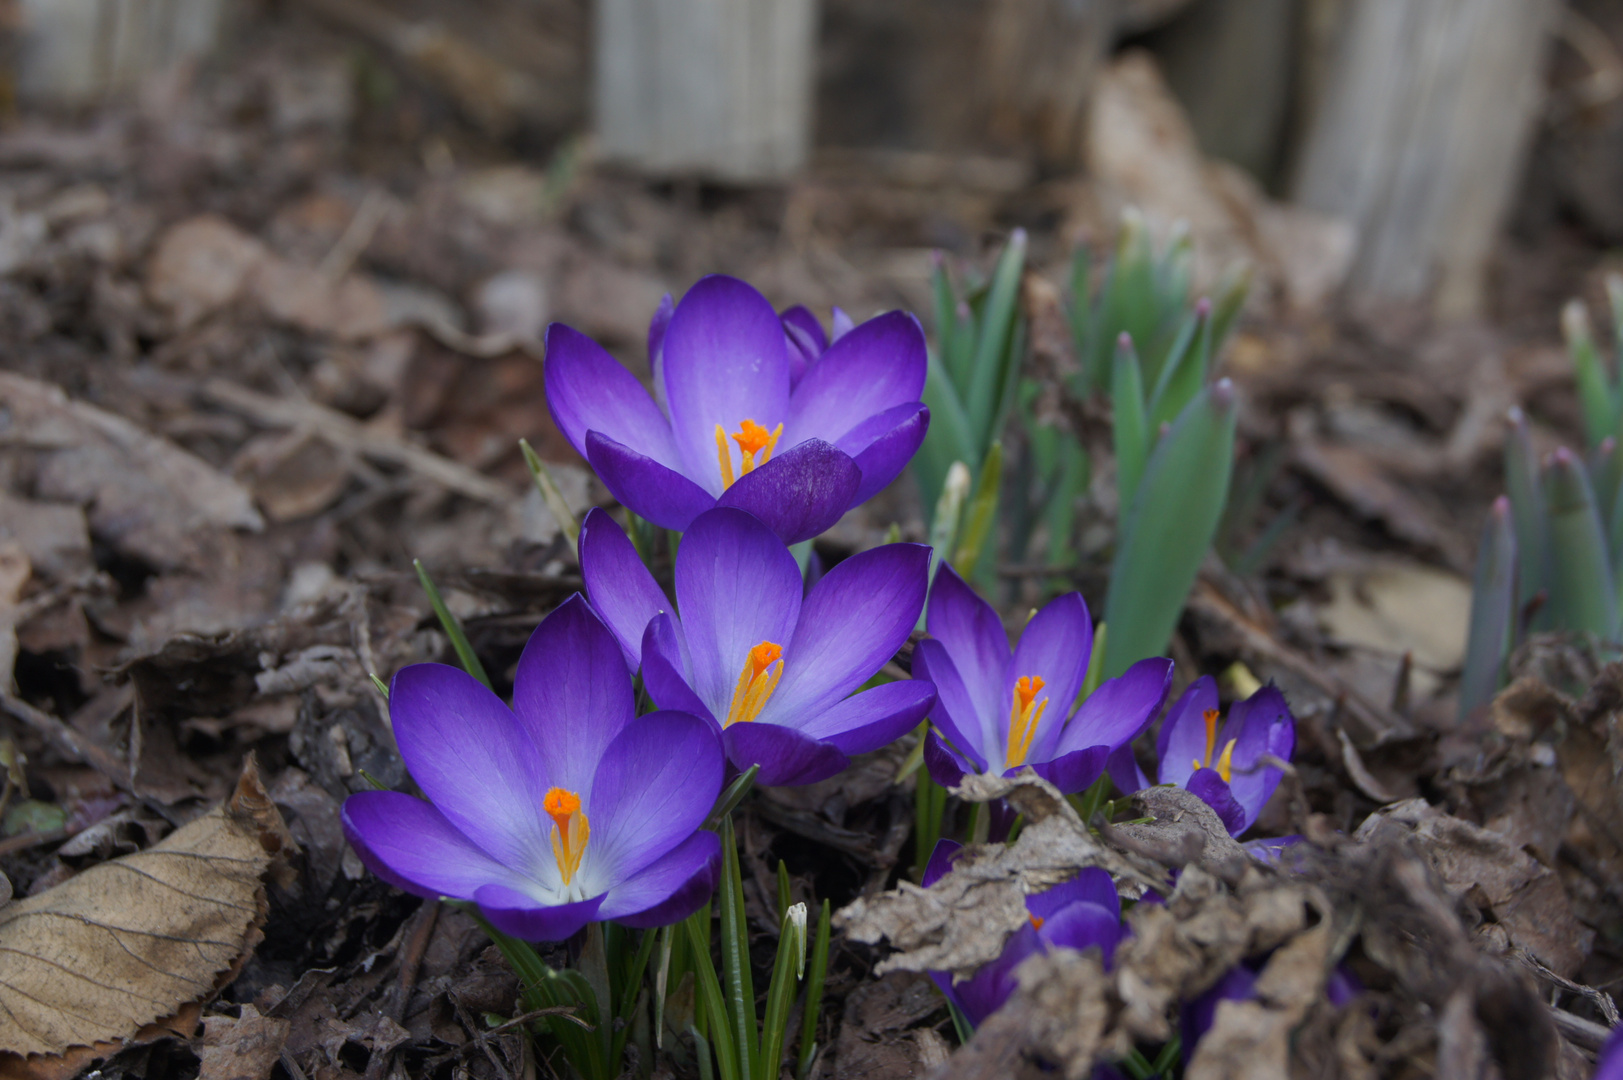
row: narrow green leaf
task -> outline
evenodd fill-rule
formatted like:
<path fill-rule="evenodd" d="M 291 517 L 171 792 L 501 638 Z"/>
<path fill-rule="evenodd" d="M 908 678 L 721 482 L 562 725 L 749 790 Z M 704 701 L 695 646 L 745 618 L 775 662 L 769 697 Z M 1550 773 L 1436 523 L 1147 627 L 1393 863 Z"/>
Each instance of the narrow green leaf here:
<path fill-rule="evenodd" d="M 1515 586 L 1516 542 L 1509 499 L 1501 495 L 1492 505 L 1480 542 L 1474 579 L 1465 661 L 1459 689 L 1459 718 L 1463 722 L 1488 705 L 1499 688 L 1515 615 Z"/>
<path fill-rule="evenodd" d="M 923 400 L 930 410 L 930 422 L 918 454 L 914 458 L 913 466 L 926 507 L 933 505 L 939 498 L 952 462 L 961 460 L 972 467 L 979 467 L 980 455 L 966 412 L 940 361 L 931 353 L 928 364 Z"/>
<path fill-rule="evenodd" d="M 1248 265 L 1242 264 L 1225 273 L 1218 286 L 1212 319 L 1212 361 L 1217 359 L 1245 305 L 1252 279 L 1252 270 Z"/>
<path fill-rule="evenodd" d="M 762 1043 L 756 1069 L 757 1080 L 778 1080 L 786 1039 L 790 1010 L 795 996 L 797 982 L 804 974 L 806 947 L 806 905 L 800 902 L 788 909 L 780 920 L 780 937 L 772 975 L 768 989 L 766 1010 L 761 1031 Z"/>
<path fill-rule="evenodd" d="M 1616 632 L 1617 602 L 1609 563 L 1608 546 L 1597 515 L 1594 497 L 1581 465 L 1570 451 L 1561 447 L 1552 456 L 1541 477 L 1550 528 L 1550 615 L 1555 628 L 1593 634 L 1606 641 Z"/>
<path fill-rule="evenodd" d="M 1079 705 L 1095 692 L 1104 679 L 1104 656 L 1108 633 L 1108 624 L 1102 621 L 1096 625 L 1088 667 L 1075 705 Z"/>
<path fill-rule="evenodd" d="M 760 767 L 756 764 L 735 778 L 721 793 L 708 816 L 704 828 L 712 830 L 718 829 L 724 821 L 729 821 L 732 812 L 752 788 Z"/>
<path fill-rule="evenodd" d="M 707 926 L 702 928 L 696 923 L 697 915 L 684 921 L 693 958 L 696 990 L 720 1080 L 741 1080 L 730 1014 L 710 954 Z M 708 923 L 708 907 L 702 913 Z"/>
<path fill-rule="evenodd" d="M 1211 335 L 1210 302 L 1203 299 L 1180 330 L 1179 343 L 1164 366 L 1149 409 L 1151 430 L 1159 430 L 1163 424 L 1172 422 L 1206 382 L 1206 362 L 1210 355 Z"/>
<path fill-rule="evenodd" d="M 1231 481 L 1236 423 L 1234 387 L 1226 379 L 1198 393 L 1154 449 L 1119 533 L 1104 615 L 1110 629 L 1103 668 L 1104 678 L 1119 676 L 1135 661 L 1163 653 L 1220 521 Z"/>
<path fill-rule="evenodd" d="M 641 985 L 656 944 L 660 934 L 653 930 L 641 931 L 642 936 L 627 973 L 620 1000 L 615 1009 L 614 1015 L 616 1020 L 613 1043 L 609 1060 L 618 1067 L 623 1058 L 626 1042 L 632 1031 L 631 1020 L 641 994 Z M 662 1013 L 662 1001 L 655 1008 Z"/>
<path fill-rule="evenodd" d="M 921 880 L 924 870 L 940 836 L 946 792 L 934 782 L 926 768 L 919 768 L 916 773 L 915 788 L 915 853 L 914 872 L 915 880 Z M 921 750 L 928 736 L 929 724 L 925 721 L 919 725 L 919 743 L 917 749 Z"/>
<path fill-rule="evenodd" d="M 1520 408 L 1512 408 L 1508 415 L 1511 427 L 1505 443 L 1505 486 L 1511 505 L 1514 529 L 1517 540 L 1518 574 L 1517 609 L 1525 608 L 1537 593 L 1548 588 L 1547 556 L 1549 540 L 1544 496 L 1541 490 L 1537 462 L 1526 417 Z M 1547 607 L 1538 620 L 1541 626 L 1547 617 Z"/>
<path fill-rule="evenodd" d="M 1617 402 L 1594 341 L 1587 308 L 1582 301 L 1576 299 L 1569 302 L 1562 311 L 1561 324 L 1573 368 L 1588 444 L 1592 449 L 1612 430 L 1617 412 Z"/>
<path fill-rule="evenodd" d="M 1073 545 L 1076 502 L 1090 484 L 1088 453 L 1079 440 L 1068 432 L 1059 432 L 1057 441 L 1058 451 L 1057 473 L 1051 486 L 1044 517 L 1048 535 L 1047 565 L 1056 569 L 1068 568 L 1076 564 L 1076 552 Z"/>
<path fill-rule="evenodd" d="M 697 1026 L 692 1026 L 687 1030 L 695 1043 L 695 1056 L 701 1080 L 715 1080 L 715 1074 L 709 1042 L 699 1030 Z"/>
<path fill-rule="evenodd" d="M 1140 365 L 1131 337 L 1124 333 L 1118 341 L 1113 363 L 1111 387 L 1113 448 L 1116 456 L 1119 515 L 1124 520 L 1136 494 L 1149 452 L 1150 434 L 1144 398 Z"/>
<path fill-rule="evenodd" d="M 736 838 L 731 818 L 723 818 L 721 833 L 723 863 L 720 890 L 720 941 L 722 957 L 722 974 L 740 1077 L 754 1076 L 754 1061 L 758 1053 L 757 1020 L 749 951 L 748 932 Z"/>
<path fill-rule="evenodd" d="M 964 521 L 952 559 L 953 568 L 964 578 L 971 576 L 978 563 L 996 517 L 1003 471 L 1003 454 L 1001 441 L 994 441 L 988 449 L 975 486 L 975 490 L 964 515 Z"/>
<path fill-rule="evenodd" d="M 778 918 L 781 923 L 790 905 L 792 886 L 786 862 L 780 858 L 777 870 L 777 898 Z"/>
<path fill-rule="evenodd" d="M 472 648 L 460 622 L 447 608 L 440 593 L 420 560 L 414 560 L 413 564 L 423 588 L 464 669 L 487 687 L 491 686 L 490 680 Z"/>
<path fill-rule="evenodd" d="M 374 672 L 369 672 L 369 677 L 375 689 L 387 705 L 389 698 L 389 686 Z"/>
<path fill-rule="evenodd" d="M 944 561 L 948 561 L 953 552 L 963 515 L 963 506 L 968 497 L 971 481 L 969 469 L 963 461 L 954 461 L 935 507 L 928 539 L 932 549 L 931 572 Z M 922 631 L 926 624 L 927 610 L 920 613 L 917 626 Z"/>
<path fill-rule="evenodd" d="M 1072 256 L 1068 318 L 1073 344 L 1081 369 L 1080 396 L 1087 396 L 1099 385 L 1102 375 L 1092 340 L 1095 327 L 1092 304 L 1092 282 L 1091 251 L 1087 245 L 1078 245 Z"/>
<path fill-rule="evenodd" d="M 800 1080 L 806 1080 L 816 1057 L 816 1038 L 828 965 L 830 940 L 830 902 L 825 899 L 822 903 L 815 937 L 810 953 L 810 970 L 807 981 L 807 989 L 804 1007 L 797 1074 Z"/>
<path fill-rule="evenodd" d="M 579 524 L 546 465 L 525 439 L 520 439 L 519 444 L 527 466 L 546 506 L 563 532 L 572 549 L 578 544 Z"/>
<path fill-rule="evenodd" d="M 1015 229 L 995 269 L 986 304 L 986 311 L 975 353 L 969 391 L 965 403 L 976 445 L 988 445 L 994 436 L 993 423 L 1000 397 L 999 390 L 1006 380 L 1015 334 L 1015 324 L 1019 316 L 1020 285 L 1024 267 L 1027 238 L 1024 229 Z"/>

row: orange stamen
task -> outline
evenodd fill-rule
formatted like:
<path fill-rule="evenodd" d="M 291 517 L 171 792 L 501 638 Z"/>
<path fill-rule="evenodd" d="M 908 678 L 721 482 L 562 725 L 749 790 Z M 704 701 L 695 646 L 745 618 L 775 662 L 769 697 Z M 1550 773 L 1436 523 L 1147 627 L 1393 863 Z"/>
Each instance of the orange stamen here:
<path fill-rule="evenodd" d="M 1192 763 L 1195 769 L 1208 768 L 1215 768 L 1225 783 L 1230 783 L 1232 775 L 1232 755 L 1236 742 L 1235 738 L 1228 740 L 1223 749 L 1215 766 L 1212 763 L 1212 756 L 1216 747 L 1219 711 L 1215 709 L 1203 711 L 1203 720 L 1206 728 L 1207 740 L 1205 757 L 1194 759 Z"/>
<path fill-rule="evenodd" d="M 739 472 L 735 475 L 730 448 L 726 445 L 728 437 L 722 425 L 716 424 L 714 430 L 720 471 L 724 489 L 730 487 L 735 481 L 736 477 L 750 473 L 754 468 L 769 461 L 784 427 L 781 422 L 771 432 L 751 419 L 744 419 L 738 431 L 729 436 L 738 445 L 741 459 Z"/>
<path fill-rule="evenodd" d="M 724 727 L 740 722 L 753 721 L 760 713 L 773 692 L 782 674 L 782 647 L 775 643 L 763 641 L 751 649 L 741 670 Z"/>
<path fill-rule="evenodd" d="M 553 819 L 555 826 L 551 836 L 551 844 L 563 884 L 567 887 L 580 866 L 589 837 L 589 821 L 581 809 L 580 795 L 565 789 L 554 787 L 547 792 L 543 802 L 543 809 Z"/>
<path fill-rule="evenodd" d="M 1030 922 L 1034 929 L 1041 930 L 1045 922 L 1045 919 L 1036 915 L 1028 915 Z"/>
<path fill-rule="evenodd" d="M 1034 676 L 1022 676 L 1016 682 L 1011 707 L 1008 742 L 1007 763 L 1011 767 L 1022 765 L 1031 748 L 1037 727 L 1049 701 L 1045 698 L 1040 702 L 1035 699 L 1046 683 L 1042 678 Z"/>

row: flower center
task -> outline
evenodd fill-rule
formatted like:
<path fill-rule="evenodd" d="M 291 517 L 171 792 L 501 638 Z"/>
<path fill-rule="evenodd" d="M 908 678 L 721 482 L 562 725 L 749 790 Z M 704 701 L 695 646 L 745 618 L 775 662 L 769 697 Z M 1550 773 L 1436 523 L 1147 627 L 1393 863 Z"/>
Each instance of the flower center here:
<path fill-rule="evenodd" d="M 1045 923 L 1045 918 L 1035 915 L 1027 915 L 1033 928 L 1040 931 Z"/>
<path fill-rule="evenodd" d="M 587 817 L 582 811 L 580 797 L 576 793 L 553 786 L 544 797 L 543 809 L 556 822 L 551 837 L 552 849 L 559 869 L 563 885 L 567 887 L 578 870 L 588 842 L 590 829 Z"/>
<path fill-rule="evenodd" d="M 1023 764 L 1031 748 L 1037 728 L 1048 702 L 1046 697 L 1039 702 L 1036 697 L 1045 685 L 1043 678 L 1033 676 L 1022 676 L 1017 680 L 1012 699 L 1006 760 L 1010 768 Z"/>
<path fill-rule="evenodd" d="M 782 674 L 782 646 L 764 640 L 750 650 L 739 676 L 724 727 L 737 723 L 755 720 L 771 696 Z"/>
<path fill-rule="evenodd" d="M 1212 756 L 1216 746 L 1219 711 L 1214 709 L 1202 712 L 1207 734 L 1205 759 L 1194 759 L 1193 764 L 1196 769 L 1205 768 L 1215 768 L 1225 783 L 1232 783 L 1232 755 L 1237 740 L 1231 739 L 1225 744 L 1216 765 L 1212 766 Z"/>
<path fill-rule="evenodd" d="M 769 461 L 783 429 L 781 422 L 771 432 L 751 419 L 744 419 L 738 431 L 729 436 L 738 446 L 741 459 L 740 468 L 736 475 L 733 466 L 731 449 L 727 444 L 728 436 L 721 424 L 716 424 L 714 431 L 719 463 L 724 489 L 730 487 L 738 476 L 747 475 L 758 465 L 762 465 Z"/>

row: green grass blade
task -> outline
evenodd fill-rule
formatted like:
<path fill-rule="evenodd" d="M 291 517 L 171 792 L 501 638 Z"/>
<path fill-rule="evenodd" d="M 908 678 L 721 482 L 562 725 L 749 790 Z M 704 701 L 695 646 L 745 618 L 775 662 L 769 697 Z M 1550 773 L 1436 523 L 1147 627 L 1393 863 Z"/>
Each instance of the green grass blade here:
<path fill-rule="evenodd" d="M 1087 396 L 1098 386 L 1103 373 L 1093 343 L 1095 324 L 1092 300 L 1092 279 L 1091 250 L 1083 243 L 1073 252 L 1069 285 L 1070 295 L 1067 315 L 1074 348 L 1081 368 L 1080 395 Z"/>
<path fill-rule="evenodd" d="M 760 768 L 757 763 L 734 779 L 721 794 L 714 805 L 704 827 L 713 830 L 719 829 L 723 821 L 729 820 L 732 812 L 752 788 Z"/>
<path fill-rule="evenodd" d="M 1005 381 L 1015 336 L 1015 324 L 1019 316 L 1020 285 L 1024 267 L 1027 238 L 1024 229 L 1015 229 L 999 260 L 986 301 L 985 314 L 975 352 L 969 392 L 965 404 L 976 446 L 988 446 L 994 435 L 993 425 L 1000 402 L 1000 390 Z"/>
<path fill-rule="evenodd" d="M 1003 454 L 1001 441 L 994 441 L 988 449 L 977 480 L 974 493 L 966 509 L 963 522 L 951 561 L 955 570 L 966 579 L 971 576 L 980 559 L 996 518 L 1003 472 Z"/>
<path fill-rule="evenodd" d="M 492 684 L 471 646 L 460 622 L 448 609 L 439 591 L 420 560 L 414 560 L 413 564 L 422 587 L 427 595 L 433 609 L 450 641 L 459 661 L 466 671 L 488 687 Z"/>
<path fill-rule="evenodd" d="M 930 411 L 930 422 L 913 466 L 925 505 L 932 507 L 939 498 L 952 461 L 963 461 L 972 468 L 979 466 L 981 453 L 972 433 L 968 416 L 940 360 L 932 353 L 928 361 L 927 377 L 922 399 Z"/>
<path fill-rule="evenodd" d="M 708 923 L 708 908 L 684 921 L 692 956 L 696 994 L 702 1013 L 719 1080 L 741 1080 L 734 1045 L 733 1030 L 726 1003 L 711 957 L 707 924 L 701 927 L 697 921 L 701 917 Z"/>
<path fill-rule="evenodd" d="M 1118 341 L 1113 363 L 1111 384 L 1113 448 L 1116 456 L 1119 515 L 1124 522 L 1135 497 L 1149 452 L 1150 432 L 1144 399 L 1141 369 L 1131 338 L 1124 333 Z"/>
<path fill-rule="evenodd" d="M 1538 592 L 1548 588 L 1548 525 L 1538 467 L 1527 420 L 1521 409 L 1512 407 L 1509 414 L 1511 429 L 1507 436 L 1505 448 L 1505 488 L 1510 500 L 1518 554 L 1518 608 L 1524 608 Z M 1548 610 L 1540 613 L 1539 624 L 1543 625 Z"/>
<path fill-rule="evenodd" d="M 795 996 L 797 982 L 804 974 L 806 946 L 806 908 L 804 904 L 795 904 L 780 919 L 780 937 L 771 980 L 768 989 L 766 1010 L 761 1032 L 762 1045 L 756 1072 L 757 1080 L 778 1080 L 785 1043 L 790 1010 Z"/>
<path fill-rule="evenodd" d="M 807 980 L 807 989 L 803 1017 L 797 1073 L 799 1080 L 806 1080 L 816 1056 L 816 1038 L 828 966 L 830 938 L 830 902 L 825 899 L 822 903 L 815 937 L 810 953 L 810 969 Z"/>
<path fill-rule="evenodd" d="M 1595 448 L 1604 437 L 1612 432 L 1617 412 L 1617 405 L 1611 383 L 1604 368 L 1593 337 L 1587 308 L 1581 300 L 1572 300 L 1564 307 L 1561 317 L 1561 326 L 1573 368 L 1589 448 Z"/>
<path fill-rule="evenodd" d="M 1516 604 L 1515 582 L 1516 542 L 1509 499 L 1501 495 L 1493 504 L 1482 534 L 1474 577 L 1465 662 L 1459 689 L 1459 718 L 1463 722 L 1488 705 L 1501 683 L 1503 666 L 1510 643 Z"/>
<path fill-rule="evenodd" d="M 1138 490 L 1119 532 L 1104 616 L 1110 630 L 1102 673 L 1107 679 L 1120 675 L 1136 660 L 1163 654 L 1220 521 L 1231 481 L 1236 425 L 1236 405 L 1233 386 L 1226 379 L 1199 393 L 1152 452 Z"/>
<path fill-rule="evenodd" d="M 546 465 L 525 439 L 520 439 L 519 444 L 527 466 L 546 506 L 563 532 L 571 548 L 575 548 L 578 543 L 579 525 Z"/>
<path fill-rule="evenodd" d="M 723 819 L 721 831 L 723 863 L 720 891 L 720 941 L 722 956 L 722 975 L 740 1077 L 754 1076 L 753 1062 L 758 1052 L 758 1026 L 749 951 L 748 933 L 736 837 L 731 818 Z"/>
<path fill-rule="evenodd" d="M 1077 500 L 1087 488 L 1090 480 L 1089 456 L 1079 440 L 1068 432 L 1057 432 L 1058 455 L 1057 474 L 1051 487 L 1044 516 L 1048 537 L 1047 565 L 1057 570 L 1075 565 L 1076 554 L 1073 542 Z"/>
<path fill-rule="evenodd" d="M 1202 300 L 1180 330 L 1179 343 L 1165 365 L 1149 410 L 1149 429 L 1158 432 L 1162 425 L 1173 421 L 1205 383 L 1211 342 L 1210 303 Z"/>

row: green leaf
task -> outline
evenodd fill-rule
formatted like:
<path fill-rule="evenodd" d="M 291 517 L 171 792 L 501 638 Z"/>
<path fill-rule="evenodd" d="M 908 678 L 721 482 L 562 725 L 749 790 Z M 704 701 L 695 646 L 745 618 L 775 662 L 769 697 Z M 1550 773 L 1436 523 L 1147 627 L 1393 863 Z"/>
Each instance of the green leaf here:
<path fill-rule="evenodd" d="M 1592 634 L 1606 641 L 1615 633 L 1617 620 L 1617 599 L 1609 563 L 1608 548 L 1597 513 L 1594 497 L 1584 471 L 1571 451 L 1561 448 L 1553 454 L 1541 477 L 1550 528 L 1550 617 L 1555 628 Z"/>
<path fill-rule="evenodd" d="M 1051 486 L 1044 517 L 1048 535 L 1048 566 L 1058 569 L 1070 567 L 1076 563 L 1076 553 L 1072 544 L 1077 499 L 1087 489 L 1089 482 L 1089 457 L 1079 440 L 1068 432 L 1057 432 L 1058 460 L 1057 474 Z"/>
<path fill-rule="evenodd" d="M 470 644 L 461 624 L 446 606 L 440 593 L 420 560 L 414 560 L 413 564 L 423 588 L 435 613 L 448 637 L 461 664 L 467 672 L 489 688 L 491 682 Z"/>
<path fill-rule="evenodd" d="M 789 908 L 780 920 L 780 937 L 767 997 L 767 1004 L 761 1032 L 762 1043 L 756 1069 L 757 1080 L 778 1080 L 785 1045 L 790 1012 L 798 980 L 804 975 L 806 952 L 806 904 L 798 903 Z"/>
<path fill-rule="evenodd" d="M 1012 234 L 995 270 L 986 303 L 986 312 L 977 344 L 965 406 L 969 416 L 971 432 L 978 447 L 988 445 L 994 437 L 994 420 L 1000 405 L 1001 389 L 1006 380 L 1015 338 L 1015 325 L 1019 315 L 1020 285 L 1024 267 L 1027 238 L 1024 229 L 1016 229 Z"/>
<path fill-rule="evenodd" d="M 1113 363 L 1111 387 L 1113 448 L 1116 456 L 1118 497 L 1121 517 L 1125 519 L 1127 510 L 1132 504 L 1149 453 L 1150 433 L 1144 398 L 1140 364 L 1131 338 L 1124 333 L 1118 341 Z"/>
<path fill-rule="evenodd" d="M 1149 430 L 1159 431 L 1162 425 L 1174 420 L 1206 381 L 1207 372 L 1206 363 L 1211 353 L 1211 325 L 1209 303 L 1202 301 L 1180 329 L 1178 341 L 1164 366 L 1150 406 Z"/>
<path fill-rule="evenodd" d="M 1575 299 L 1569 302 L 1562 311 L 1561 325 L 1573 366 L 1579 400 L 1589 447 L 1595 448 L 1604 437 L 1612 432 L 1618 411 L 1615 393 L 1605 370 L 1594 341 L 1587 309 L 1583 302 Z"/>
<path fill-rule="evenodd" d="M 546 506 L 563 532 L 571 548 L 578 545 L 579 525 L 546 465 L 525 439 L 520 439 L 519 444 L 527 466 Z"/>
<path fill-rule="evenodd" d="M 806 1080 L 816 1057 L 816 1038 L 828 965 L 830 941 L 830 902 L 825 899 L 822 903 L 815 937 L 810 953 L 810 967 L 804 1008 L 797 1075 L 800 1080 Z"/>
<path fill-rule="evenodd" d="M 1136 660 L 1163 654 L 1220 521 L 1231 481 L 1236 423 L 1234 387 L 1226 379 L 1198 393 L 1153 451 L 1118 537 L 1104 616 L 1110 629 L 1103 668 L 1104 678 L 1119 676 Z"/>
<path fill-rule="evenodd" d="M 988 449 L 971 499 L 964 515 L 964 521 L 951 562 L 955 570 L 966 579 L 971 576 L 978 563 L 996 517 L 1003 470 L 1003 455 L 1001 441 L 994 441 Z"/>
<path fill-rule="evenodd" d="M 1096 329 L 1091 300 L 1091 250 L 1083 243 L 1073 252 L 1070 277 L 1070 299 L 1068 313 L 1073 345 L 1081 367 L 1080 395 L 1087 396 L 1098 386 L 1103 376 L 1092 339 Z"/>
<path fill-rule="evenodd" d="M 1492 506 L 1481 537 L 1474 578 L 1465 662 L 1459 689 L 1459 716 L 1462 722 L 1488 705 L 1501 684 L 1504 661 L 1510 645 L 1516 605 L 1515 581 L 1516 541 L 1509 499 L 1501 495 Z"/>
<path fill-rule="evenodd" d="M 922 444 L 912 463 L 925 505 L 932 506 L 939 498 L 951 462 L 963 461 L 972 468 L 978 467 L 981 455 L 962 404 L 938 358 L 932 353 L 929 358 L 923 400 L 930 411 L 930 421 Z"/>
<path fill-rule="evenodd" d="M 723 865 L 720 886 L 720 941 L 722 956 L 722 975 L 739 1073 L 743 1078 L 754 1075 L 754 1060 L 758 1054 L 757 1021 L 749 950 L 748 931 L 736 837 L 731 818 L 723 819 L 721 834 Z"/>
<path fill-rule="evenodd" d="M 723 821 L 729 820 L 732 812 L 752 788 L 760 768 L 759 764 L 755 764 L 733 780 L 721 793 L 708 816 L 704 828 L 712 830 L 719 829 Z"/>
<path fill-rule="evenodd" d="M 1512 408 L 1507 416 L 1512 426 L 1505 443 L 1505 488 L 1510 500 L 1515 534 L 1517 539 L 1518 579 L 1517 609 L 1525 608 L 1538 592 L 1547 588 L 1548 525 L 1536 458 L 1526 417 L 1520 408 Z M 1540 614 L 1539 622 L 1541 626 L 1548 617 L 1547 610 Z"/>
<path fill-rule="evenodd" d="M 732 1025 L 727 1005 L 710 956 L 707 907 L 684 921 L 693 960 L 696 994 L 703 1013 L 711 1051 L 714 1057 L 719 1080 L 741 1080 Z M 697 921 L 702 914 L 706 924 L 702 928 Z"/>

